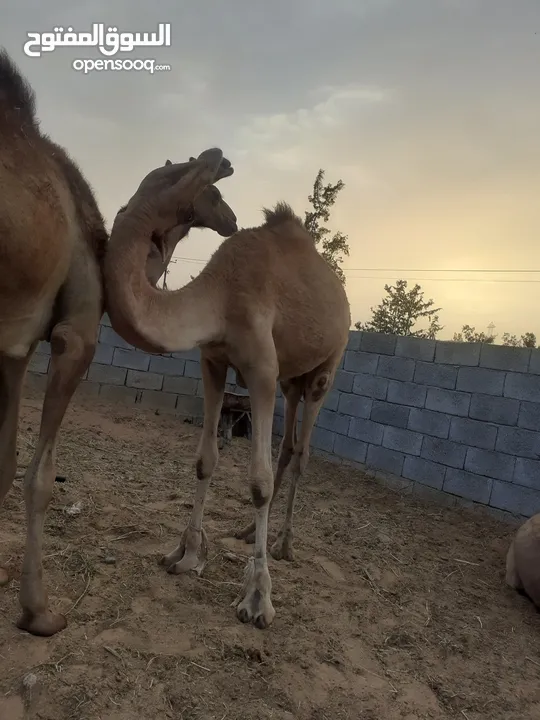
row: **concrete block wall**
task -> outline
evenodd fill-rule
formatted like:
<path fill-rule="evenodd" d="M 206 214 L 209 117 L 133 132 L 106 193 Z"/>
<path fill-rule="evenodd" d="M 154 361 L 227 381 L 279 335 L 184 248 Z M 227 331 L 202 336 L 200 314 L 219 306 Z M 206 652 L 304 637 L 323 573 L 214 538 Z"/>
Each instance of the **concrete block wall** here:
<path fill-rule="evenodd" d="M 458 502 L 479 504 L 525 517 L 540 511 L 540 350 L 420 339 L 353 331 L 332 388 L 328 393 L 312 434 L 312 448 L 332 460 L 357 465 L 389 484 L 451 504 Z M 102 323 L 95 357 L 78 391 L 200 420 L 203 414 L 203 394 L 199 351 L 161 355 L 144 354 L 127 344 L 114 332 L 106 315 Z M 41 343 L 29 369 L 41 376 L 49 370 L 49 345 Z M 273 431 L 279 436 L 283 434 L 284 399 L 278 389 Z M 229 370 L 227 390 L 246 393 L 234 384 L 236 375 Z"/>

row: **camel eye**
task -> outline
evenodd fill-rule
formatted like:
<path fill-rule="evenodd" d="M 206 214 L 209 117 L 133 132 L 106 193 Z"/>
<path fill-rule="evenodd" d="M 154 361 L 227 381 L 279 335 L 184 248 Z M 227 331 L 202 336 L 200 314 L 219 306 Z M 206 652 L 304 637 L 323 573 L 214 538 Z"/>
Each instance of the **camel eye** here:
<path fill-rule="evenodd" d="M 184 222 L 187 223 L 192 223 L 194 220 L 194 212 L 193 208 L 190 208 L 186 213 L 184 218 Z"/>

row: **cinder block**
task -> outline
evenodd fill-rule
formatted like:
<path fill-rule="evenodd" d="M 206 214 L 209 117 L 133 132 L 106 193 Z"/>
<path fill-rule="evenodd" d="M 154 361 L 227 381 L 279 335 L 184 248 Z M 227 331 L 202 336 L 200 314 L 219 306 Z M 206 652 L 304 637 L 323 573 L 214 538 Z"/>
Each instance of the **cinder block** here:
<path fill-rule="evenodd" d="M 435 353 L 435 362 L 449 365 L 472 366 L 478 366 L 480 357 L 481 343 L 454 342 L 450 341 L 437 341 Z"/>
<path fill-rule="evenodd" d="M 106 326 L 111 327 L 111 321 L 107 313 L 104 313 L 101 319 L 100 324 L 102 326 Z"/>
<path fill-rule="evenodd" d="M 312 433 L 310 441 L 311 447 L 331 453 L 333 453 L 335 438 L 338 437 L 334 432 L 315 426 Z"/>
<path fill-rule="evenodd" d="M 449 494 L 436 488 L 425 485 L 420 483 L 416 483 L 413 488 L 413 496 L 447 507 L 455 507 L 457 503 L 457 497 Z"/>
<path fill-rule="evenodd" d="M 500 427 L 498 433 L 496 444 L 496 451 L 503 452 L 512 455 L 535 459 L 540 458 L 540 433 L 535 432 L 519 428 L 507 427 Z"/>
<path fill-rule="evenodd" d="M 322 407 L 327 410 L 337 411 L 341 394 L 336 390 L 330 390 L 325 397 Z"/>
<path fill-rule="evenodd" d="M 369 332 L 364 331 L 361 335 L 360 342 L 360 350 L 369 353 L 377 353 L 383 355 L 393 355 L 395 351 L 397 337 L 395 335 Z"/>
<path fill-rule="evenodd" d="M 94 354 L 92 361 L 97 363 L 106 365 L 112 363 L 113 359 L 114 350 L 113 346 L 104 344 L 99 342 L 96 346 Z"/>
<path fill-rule="evenodd" d="M 101 326 L 99 334 L 99 343 L 101 343 L 115 347 L 134 350 L 135 348 L 120 337 L 111 327 L 107 326 Z"/>
<path fill-rule="evenodd" d="M 412 408 L 409 416 L 408 429 L 428 435 L 444 439 L 448 439 L 449 435 L 451 417 L 446 414 L 423 409 Z"/>
<path fill-rule="evenodd" d="M 82 398 L 95 397 L 99 395 L 101 386 L 100 383 L 83 380 L 78 385 L 74 393 L 73 397 L 81 399 Z"/>
<path fill-rule="evenodd" d="M 427 460 L 458 469 L 463 469 L 467 448 L 464 446 L 449 440 L 424 436 L 424 441 L 422 445 L 421 457 Z"/>
<path fill-rule="evenodd" d="M 358 440 L 376 445 L 380 445 L 382 442 L 384 430 L 384 426 L 371 421 L 358 418 L 352 418 L 349 429 L 349 436 Z"/>
<path fill-rule="evenodd" d="M 186 361 L 181 359 L 161 357 L 159 356 L 155 356 L 150 359 L 150 366 L 149 368 L 152 372 L 170 376 L 182 376 L 184 372 Z"/>
<path fill-rule="evenodd" d="M 353 393 L 364 396 L 376 399 L 385 400 L 387 396 L 388 383 L 387 379 L 366 374 L 356 374 L 353 383 Z"/>
<path fill-rule="evenodd" d="M 342 435 L 348 435 L 349 426 L 351 419 L 349 416 L 340 414 L 334 411 L 323 409 L 321 409 L 317 419 L 316 426 Z"/>
<path fill-rule="evenodd" d="M 410 408 L 402 405 L 397 405 L 381 401 L 374 401 L 370 418 L 372 421 L 386 425 L 402 428 L 407 428 L 410 410 Z"/>
<path fill-rule="evenodd" d="M 490 502 L 490 506 L 528 517 L 540 512 L 540 491 L 510 483 L 494 480 Z"/>
<path fill-rule="evenodd" d="M 43 393 L 45 390 L 47 385 L 48 377 L 47 375 L 28 372 L 26 375 L 24 385 L 24 392 L 37 393 Z"/>
<path fill-rule="evenodd" d="M 515 461 L 515 457 L 502 453 L 475 448 L 468 448 L 464 468 L 465 470 L 476 474 L 510 482 L 512 481 L 514 473 Z"/>
<path fill-rule="evenodd" d="M 526 372 L 528 371 L 531 354 L 531 348 L 519 348 L 489 344 L 483 344 L 480 356 L 480 366 L 503 371 Z"/>
<path fill-rule="evenodd" d="M 404 477 L 414 481 L 440 490 L 442 488 L 447 468 L 442 465 L 425 460 L 419 457 L 409 457 L 405 458 L 403 473 Z"/>
<path fill-rule="evenodd" d="M 354 417 L 366 419 L 370 418 L 373 403 L 373 399 L 365 397 L 348 394 L 341 394 L 338 406 L 338 412 Z"/>
<path fill-rule="evenodd" d="M 226 382 L 232 384 L 236 384 L 236 372 L 232 367 L 228 367 L 227 372 L 226 378 Z"/>
<path fill-rule="evenodd" d="M 362 331 L 349 331 L 349 338 L 346 350 L 355 351 L 360 350 L 360 344 L 362 336 Z"/>
<path fill-rule="evenodd" d="M 378 376 L 394 380 L 405 381 L 412 381 L 415 369 L 415 363 L 413 359 L 391 356 L 381 356 L 378 363 L 377 372 Z"/>
<path fill-rule="evenodd" d="M 456 386 L 458 368 L 445 365 L 422 362 L 416 362 L 414 378 L 414 383 L 453 390 Z"/>
<path fill-rule="evenodd" d="M 506 379 L 504 386 L 504 396 L 521 400 L 526 400 L 532 402 L 540 402 L 540 375 L 507 372 Z"/>
<path fill-rule="evenodd" d="M 421 434 L 400 428 L 387 426 L 384 430 L 382 445 L 384 447 L 411 455 L 420 455 L 423 438 Z"/>
<path fill-rule="evenodd" d="M 280 416 L 284 417 L 285 413 L 284 409 L 285 405 L 285 401 L 284 397 L 276 397 L 275 401 L 274 412 L 276 414 Z"/>
<path fill-rule="evenodd" d="M 171 356 L 176 359 L 191 360 L 195 362 L 200 363 L 201 357 L 201 350 L 197 347 L 187 351 L 177 352 L 172 353 Z"/>
<path fill-rule="evenodd" d="M 448 468 L 443 486 L 444 491 L 470 500 L 484 504 L 489 503 L 494 481 L 490 478 L 484 477 L 460 470 Z"/>
<path fill-rule="evenodd" d="M 375 473 L 375 478 L 379 484 L 405 495 L 410 495 L 413 491 L 414 483 L 411 481 L 402 477 L 386 471 L 377 470 Z"/>
<path fill-rule="evenodd" d="M 151 409 L 169 410 L 172 411 L 175 409 L 177 397 L 176 395 L 169 393 L 164 393 L 160 391 L 148 390 L 143 390 L 140 396 L 139 404 L 144 408 Z"/>
<path fill-rule="evenodd" d="M 202 382 L 194 378 L 183 377 L 165 376 L 163 379 L 163 386 L 162 388 L 164 392 L 170 392 L 182 395 L 195 395 L 197 392 L 197 387 L 199 381 L 202 387 Z"/>
<path fill-rule="evenodd" d="M 133 388 L 156 390 L 161 390 L 163 386 L 163 375 L 151 372 L 144 372 L 133 370 L 128 370 L 126 382 L 126 386 Z"/>
<path fill-rule="evenodd" d="M 402 471 L 405 457 L 403 453 L 399 452 L 380 446 L 369 444 L 366 460 L 366 464 L 370 467 L 398 475 L 402 475 Z"/>
<path fill-rule="evenodd" d="M 274 415 L 273 422 L 273 426 L 272 430 L 273 434 L 282 437 L 284 433 L 284 418 Z"/>
<path fill-rule="evenodd" d="M 387 401 L 393 403 L 420 408 L 424 408 L 427 392 L 426 386 L 417 384 L 412 382 L 403 382 L 390 380 L 388 384 Z"/>
<path fill-rule="evenodd" d="M 368 445 L 365 443 L 355 439 L 341 435 L 336 435 L 335 439 L 333 452 L 340 457 L 356 462 L 365 463 Z"/>
<path fill-rule="evenodd" d="M 373 376 L 376 372 L 379 359 L 379 355 L 362 352 L 355 352 L 347 350 L 344 355 L 344 370 L 355 373 L 367 373 Z"/>
<path fill-rule="evenodd" d="M 204 403 L 203 399 L 195 396 L 183 395 L 178 395 L 175 409 L 175 413 L 180 416 L 202 418 L 204 415 Z"/>
<path fill-rule="evenodd" d="M 469 416 L 474 419 L 501 425 L 516 425 L 520 408 L 520 404 L 518 400 L 508 398 L 473 394 L 471 398 L 471 403 L 469 412 Z"/>
<path fill-rule="evenodd" d="M 29 372 L 45 374 L 48 372 L 50 360 L 50 355 L 41 354 L 41 353 L 34 352 L 32 356 L 28 365 L 28 370 Z"/>
<path fill-rule="evenodd" d="M 439 388 L 430 387 L 427 394 L 425 408 L 452 415 L 465 416 L 469 415 L 469 408 L 471 400 L 470 394 Z"/>
<path fill-rule="evenodd" d="M 346 393 L 352 392 L 353 382 L 355 377 L 354 373 L 343 370 L 338 370 L 335 376 L 333 385 L 333 389 Z"/>
<path fill-rule="evenodd" d="M 435 354 L 436 341 L 427 339 L 409 336 L 397 337 L 395 352 L 396 356 L 404 357 L 427 362 L 433 362 Z"/>
<path fill-rule="evenodd" d="M 136 402 L 137 394 L 137 390 L 135 389 L 124 386 L 104 385 L 100 385 L 99 396 L 100 398 L 111 402 L 118 403 L 133 404 Z"/>
<path fill-rule="evenodd" d="M 150 355 L 136 350 L 128 350 L 116 348 L 114 351 L 112 364 L 117 367 L 146 371 L 149 369 L 150 359 Z"/>
<path fill-rule="evenodd" d="M 524 428 L 540 432 L 540 403 L 528 402 L 522 402 L 520 408 L 518 419 L 518 426 Z"/>
<path fill-rule="evenodd" d="M 198 378 L 202 378 L 202 371 L 200 363 L 193 361 L 185 361 L 184 374 L 187 377 Z"/>
<path fill-rule="evenodd" d="M 35 352 L 41 354 L 46 355 L 50 355 L 50 345 L 48 342 L 44 341 L 40 341 L 37 346 Z"/>
<path fill-rule="evenodd" d="M 197 380 L 194 378 L 185 378 L 188 380 L 193 380 L 197 382 L 196 396 L 199 397 L 204 398 L 204 385 L 202 380 Z M 176 380 L 180 380 L 180 378 L 176 378 Z M 185 394 L 183 393 L 178 393 L 181 394 Z M 233 390 L 229 390 L 227 391 L 231 391 Z"/>
<path fill-rule="evenodd" d="M 534 374 L 540 374 L 540 348 L 536 348 L 531 350 L 530 362 L 529 365 L 528 372 Z"/>
<path fill-rule="evenodd" d="M 477 448 L 488 450 L 494 450 L 497 434 L 497 427 L 486 423 L 473 420 L 467 418 L 453 417 L 451 421 L 449 436 L 450 440 Z"/>
<path fill-rule="evenodd" d="M 89 368 L 88 373 L 88 380 L 108 385 L 124 385 L 127 377 L 127 369 L 110 365 L 101 365 L 96 363 L 92 363 Z"/>
<path fill-rule="evenodd" d="M 460 391 L 480 393 L 490 395 L 502 396 L 505 379 L 505 373 L 501 371 L 477 367 L 463 367 L 459 369 L 456 390 Z"/>
<path fill-rule="evenodd" d="M 516 462 L 513 480 L 517 484 L 529 487 L 540 491 L 540 462 L 533 460 L 521 458 L 516 458 Z"/>

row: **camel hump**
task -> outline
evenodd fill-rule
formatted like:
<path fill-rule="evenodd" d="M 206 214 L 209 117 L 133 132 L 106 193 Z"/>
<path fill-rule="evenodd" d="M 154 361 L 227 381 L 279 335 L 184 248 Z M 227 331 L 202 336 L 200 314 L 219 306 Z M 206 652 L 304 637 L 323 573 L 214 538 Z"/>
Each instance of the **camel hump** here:
<path fill-rule="evenodd" d="M 284 202 L 278 202 L 273 209 L 263 208 L 262 211 L 265 218 L 264 226 L 271 227 L 287 222 L 294 222 L 304 228 L 304 224 L 300 218 L 294 212 L 290 205 Z"/>
<path fill-rule="evenodd" d="M 35 108 L 35 93 L 6 51 L 3 48 L 0 52 L 0 133 L 5 135 L 7 131 L 11 131 L 15 128 L 21 129 L 28 125 L 36 127 Z"/>

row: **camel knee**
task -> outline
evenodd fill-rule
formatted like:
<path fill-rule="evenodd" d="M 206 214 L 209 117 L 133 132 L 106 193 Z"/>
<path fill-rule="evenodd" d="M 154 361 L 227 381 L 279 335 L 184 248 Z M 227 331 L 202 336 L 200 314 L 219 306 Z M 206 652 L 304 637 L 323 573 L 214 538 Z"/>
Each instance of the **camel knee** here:
<path fill-rule="evenodd" d="M 315 402 L 319 401 L 329 390 L 332 382 L 332 374 L 329 370 L 318 373 L 311 383 L 307 394 L 309 399 Z"/>
<path fill-rule="evenodd" d="M 274 483 L 272 473 L 258 473 L 253 475 L 250 482 L 250 488 L 253 505 L 257 510 L 262 508 L 266 505 L 270 503 L 273 493 Z"/>
<path fill-rule="evenodd" d="M 195 465 L 196 469 L 196 475 L 198 480 L 204 480 L 211 477 L 217 465 L 219 457 L 219 452 L 216 439 L 216 441 L 211 444 L 204 445 L 199 451 Z"/>

